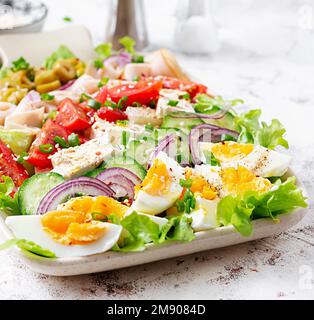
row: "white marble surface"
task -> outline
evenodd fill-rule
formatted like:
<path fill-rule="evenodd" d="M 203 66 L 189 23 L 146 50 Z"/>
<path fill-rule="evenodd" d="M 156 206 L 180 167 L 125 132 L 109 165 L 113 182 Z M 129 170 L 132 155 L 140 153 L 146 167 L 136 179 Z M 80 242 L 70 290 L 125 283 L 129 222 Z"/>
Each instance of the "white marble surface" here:
<path fill-rule="evenodd" d="M 100 274 L 58 278 L 36 274 L 26 268 L 13 251 L 0 252 L 0 299 L 133 299 L 137 298 L 146 299 L 172 298 L 183 299 L 314 299 L 314 212 L 312 199 L 314 194 L 314 52 L 314 1 L 250 1 L 246 0 L 238 1 L 214 1 L 214 16 L 219 29 L 221 48 L 218 53 L 210 57 L 180 56 L 182 64 L 217 93 L 225 96 L 244 99 L 249 106 L 263 108 L 264 117 L 267 121 L 273 117 L 279 118 L 287 128 L 290 151 L 294 158 L 293 166 L 308 189 L 310 206 L 307 216 L 298 226 L 278 236 L 236 246 L 130 268 Z M 105 23 L 101 18 L 101 9 L 105 10 L 105 1 L 96 0 L 80 1 L 80 7 L 72 11 L 73 0 L 45 0 L 52 6 L 51 14 L 47 22 L 46 29 L 64 26 L 62 16 L 72 16 L 75 22 L 87 24 L 91 29 L 96 43 L 101 40 Z M 168 6 L 158 5 L 161 1 L 145 0 L 151 38 L 154 46 L 162 45 L 171 47 L 171 33 L 166 30 L 173 30 L 175 1 Z M 86 17 L 87 8 L 98 18 Z M 157 20 L 164 17 L 162 26 Z M 307 285 L 303 284 L 308 279 Z"/>

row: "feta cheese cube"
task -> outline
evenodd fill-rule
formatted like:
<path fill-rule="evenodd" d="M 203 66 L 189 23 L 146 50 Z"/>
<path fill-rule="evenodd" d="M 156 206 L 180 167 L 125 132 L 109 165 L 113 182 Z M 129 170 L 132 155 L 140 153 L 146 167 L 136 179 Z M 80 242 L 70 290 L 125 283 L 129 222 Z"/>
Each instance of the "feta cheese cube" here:
<path fill-rule="evenodd" d="M 110 145 L 106 144 L 102 139 L 96 138 L 85 143 L 79 146 L 63 149 L 59 151 L 50 157 L 52 162 L 53 168 L 52 172 L 60 173 L 65 179 L 68 179 L 79 176 L 99 166 L 102 162 L 106 160 L 112 156 L 114 152 L 114 148 Z"/>
<path fill-rule="evenodd" d="M 117 145 L 121 145 L 123 131 L 127 132 L 130 139 L 135 139 L 139 136 L 145 133 L 145 127 L 133 124 L 125 125 L 118 125 L 99 119 L 101 118 L 96 118 L 96 120 L 92 127 L 91 132 L 91 138 L 101 138 L 107 144 Z"/>
<path fill-rule="evenodd" d="M 161 119 L 171 112 L 181 111 L 188 112 L 195 112 L 193 107 L 191 103 L 188 101 L 184 99 L 180 99 L 180 97 L 187 93 L 184 91 L 168 89 L 162 89 L 160 92 L 160 97 L 159 97 L 156 109 L 156 113 L 157 117 L 161 118 Z M 168 105 L 169 101 L 172 101 L 170 100 L 177 101 L 179 102 L 176 106 L 172 106 Z"/>

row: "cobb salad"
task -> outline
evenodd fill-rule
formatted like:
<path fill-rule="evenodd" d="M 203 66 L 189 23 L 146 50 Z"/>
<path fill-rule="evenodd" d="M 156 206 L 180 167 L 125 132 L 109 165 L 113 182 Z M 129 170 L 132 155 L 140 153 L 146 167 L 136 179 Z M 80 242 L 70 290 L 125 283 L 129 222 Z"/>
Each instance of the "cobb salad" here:
<path fill-rule="evenodd" d="M 62 46 L 38 68 L 31 67 L 23 57 L 0 73 L 0 107 L 1 113 L 0 142 L 0 209 L 14 237 L 1 245 L 1 250 L 15 245 L 22 249 L 47 258 L 78 257 L 112 251 L 125 252 L 145 250 L 148 245 L 159 245 L 172 241 L 193 241 L 197 232 L 231 225 L 244 237 L 253 234 L 253 220 L 267 218 L 279 223 L 280 215 L 308 205 L 294 178 L 285 176 L 292 158 L 279 149 L 289 147 L 284 137 L 285 129 L 276 118 L 268 124 L 260 120 L 261 110 L 257 109 L 240 113 L 236 110 L 243 100 L 227 100 L 215 95 L 204 85 L 191 81 L 181 69 L 172 54 L 164 49 L 143 55 L 134 51 L 135 42 L 129 36 L 119 40 L 123 48 L 116 52 L 108 42 L 95 48 L 95 59 L 85 64 L 66 47 Z"/>

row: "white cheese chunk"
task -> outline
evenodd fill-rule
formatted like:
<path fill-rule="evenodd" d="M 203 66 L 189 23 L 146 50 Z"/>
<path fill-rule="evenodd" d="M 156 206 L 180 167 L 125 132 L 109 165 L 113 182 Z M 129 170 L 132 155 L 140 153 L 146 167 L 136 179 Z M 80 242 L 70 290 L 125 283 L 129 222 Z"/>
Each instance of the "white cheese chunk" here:
<path fill-rule="evenodd" d="M 129 107 L 126 109 L 126 113 L 131 124 L 144 125 L 150 124 L 156 126 L 157 126 L 161 125 L 162 121 L 162 119 L 156 115 L 156 110 L 148 107 Z"/>
<path fill-rule="evenodd" d="M 180 111 L 189 112 L 195 112 L 193 107 L 191 103 L 187 100 L 183 99 L 180 99 L 181 96 L 187 93 L 188 92 L 178 90 L 166 89 L 162 89 L 160 92 L 160 97 L 159 97 L 156 109 L 156 113 L 157 117 L 162 119 L 164 117 L 168 114 L 172 112 Z M 168 104 L 170 100 L 174 101 L 178 101 L 178 104 L 176 106 L 172 106 Z"/>
<path fill-rule="evenodd" d="M 51 156 L 53 168 L 52 172 L 60 173 L 65 179 L 68 179 L 79 176 L 95 168 L 103 162 L 112 156 L 114 152 L 114 148 L 110 145 L 107 144 L 101 139 L 96 138 L 85 143 L 79 146 L 63 149 Z"/>
<path fill-rule="evenodd" d="M 124 131 L 128 133 L 129 139 L 135 139 L 139 136 L 145 133 L 145 127 L 133 124 L 130 124 L 126 126 L 122 125 L 118 125 L 99 119 L 101 118 L 96 118 L 91 130 L 91 138 L 101 138 L 106 144 L 121 145 L 122 139 L 122 135 Z"/>

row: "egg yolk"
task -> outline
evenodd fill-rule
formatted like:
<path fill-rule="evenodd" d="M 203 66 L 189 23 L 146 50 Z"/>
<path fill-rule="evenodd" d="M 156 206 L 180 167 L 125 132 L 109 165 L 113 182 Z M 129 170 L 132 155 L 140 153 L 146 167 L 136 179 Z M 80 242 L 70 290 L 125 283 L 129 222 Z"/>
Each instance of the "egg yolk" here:
<path fill-rule="evenodd" d="M 247 191 L 251 191 L 266 192 L 270 190 L 272 186 L 271 182 L 268 179 L 260 177 L 256 177 L 255 174 L 250 171 L 244 167 L 240 166 L 237 168 L 230 167 L 222 170 L 221 173 L 223 188 L 228 193 L 240 195 L 244 194 Z"/>
<path fill-rule="evenodd" d="M 44 230 L 50 234 L 54 240 L 62 244 L 69 245 L 81 245 L 88 244 L 101 238 L 106 233 L 106 223 L 99 221 L 92 220 L 92 213 L 97 213 L 103 215 L 115 214 L 122 218 L 128 210 L 128 208 L 112 198 L 104 196 L 92 197 L 84 196 L 82 197 L 74 198 L 65 203 L 60 206 L 60 210 L 49 212 L 42 216 L 41 220 Z"/>
<path fill-rule="evenodd" d="M 124 216 L 128 209 L 127 207 L 116 200 L 112 198 L 105 196 L 92 197 L 88 196 L 84 196 L 82 197 L 74 198 L 70 200 L 66 203 L 62 205 L 62 210 L 69 210 L 82 212 L 89 213 L 95 212 L 107 215 L 114 213 L 121 218 Z"/>
<path fill-rule="evenodd" d="M 155 159 L 150 169 L 149 169 L 145 178 L 141 184 L 135 187 L 135 193 L 137 194 L 140 189 L 147 193 L 154 196 L 158 196 L 170 193 L 171 182 L 172 184 L 172 178 L 168 171 L 166 164 L 158 159 Z"/>
<path fill-rule="evenodd" d="M 209 184 L 205 178 L 199 175 L 193 175 L 192 171 L 191 169 L 187 169 L 185 175 L 186 179 L 191 179 L 192 183 L 190 189 L 196 196 L 200 196 L 205 199 L 210 200 L 216 199 L 217 193 L 216 189 Z"/>
<path fill-rule="evenodd" d="M 212 147 L 211 151 L 217 160 L 222 161 L 220 162 L 225 162 L 237 160 L 241 160 L 242 159 L 253 151 L 254 147 L 252 144 L 242 144 L 230 141 L 226 141 L 222 143 L 217 143 Z"/>
<path fill-rule="evenodd" d="M 52 237 L 55 241 L 65 245 L 81 245 L 90 243 L 99 239 L 105 234 L 106 230 L 106 224 L 102 222 L 96 221 L 92 221 L 90 215 L 86 213 L 67 210 L 69 211 L 55 211 L 49 212 L 42 216 L 41 221 L 44 231 L 48 232 Z"/>

